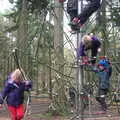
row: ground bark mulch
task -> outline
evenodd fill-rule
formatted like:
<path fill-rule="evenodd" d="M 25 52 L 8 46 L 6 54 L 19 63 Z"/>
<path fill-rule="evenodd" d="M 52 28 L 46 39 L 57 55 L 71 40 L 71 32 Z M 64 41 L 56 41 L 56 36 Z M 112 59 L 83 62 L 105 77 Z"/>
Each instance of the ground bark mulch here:
<path fill-rule="evenodd" d="M 65 117 L 55 116 L 43 118 L 43 117 L 39 116 L 41 113 L 44 117 L 44 115 L 48 110 L 48 107 L 50 103 L 50 100 L 46 98 L 42 98 L 40 99 L 34 98 L 33 100 L 32 98 L 32 102 L 31 106 L 32 110 L 32 114 L 25 119 L 26 120 L 71 120 L 72 116 L 74 116 L 74 114 L 71 114 L 71 116 Z M 104 115 L 98 115 L 100 116 L 96 115 L 92 116 L 93 115 L 85 117 L 83 120 L 120 120 L 120 115 L 119 117 L 116 113 L 115 115 L 116 111 L 114 112 L 108 112 L 108 114 Z M 0 120 L 10 120 L 10 119 L 8 115 L 7 109 L 4 108 L 0 108 Z M 76 118 L 74 119 L 72 120 L 81 120 Z"/>

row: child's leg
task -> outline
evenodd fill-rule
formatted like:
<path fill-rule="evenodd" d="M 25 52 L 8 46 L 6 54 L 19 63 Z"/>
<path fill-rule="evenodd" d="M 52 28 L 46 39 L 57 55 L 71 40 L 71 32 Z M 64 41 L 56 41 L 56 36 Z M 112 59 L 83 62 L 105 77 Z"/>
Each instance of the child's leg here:
<path fill-rule="evenodd" d="M 91 63 L 94 64 L 96 63 L 96 58 L 98 51 L 98 47 L 94 46 L 91 48 Z"/>
<path fill-rule="evenodd" d="M 71 25 L 72 20 L 76 17 L 77 17 L 78 13 L 77 15 L 77 10 L 71 10 L 70 12 L 69 10 L 70 21 L 69 25 L 70 25 L 72 30 L 75 31 L 79 30 L 80 29 L 76 26 Z"/>
<path fill-rule="evenodd" d="M 91 48 L 91 52 L 92 62 L 91 60 L 92 64 L 95 64 L 96 60 L 97 52 L 98 54 L 98 49 L 100 46 L 100 42 L 96 40 L 93 40 L 92 43 Z"/>
<path fill-rule="evenodd" d="M 17 110 L 17 120 L 21 120 L 24 116 L 24 109 L 23 104 L 22 104 L 18 106 L 16 110 Z"/>
<path fill-rule="evenodd" d="M 83 10 L 78 16 L 73 19 L 71 25 L 75 25 L 74 26 L 76 25 L 80 27 L 82 27 L 82 26 L 92 14 L 94 12 L 100 7 L 100 0 L 91 0 L 90 4 L 86 5 L 86 6 Z"/>
<path fill-rule="evenodd" d="M 78 17 L 80 19 L 80 23 L 83 24 L 87 21 L 87 20 L 92 14 L 94 12 L 100 7 L 100 0 L 93 0 L 90 2 L 91 3 L 86 6 Z"/>
<path fill-rule="evenodd" d="M 108 90 L 109 89 L 100 89 L 99 92 L 99 98 L 96 99 L 101 105 L 103 111 L 106 111 L 107 109 L 107 105 L 105 100 Z"/>
<path fill-rule="evenodd" d="M 17 120 L 16 107 L 10 106 L 8 106 L 8 112 L 9 110 L 11 120 Z"/>
<path fill-rule="evenodd" d="M 72 19 L 76 17 L 77 17 L 78 13 L 78 11 L 76 10 L 71 10 L 70 12 L 69 10 L 70 21 L 74 20 Z"/>

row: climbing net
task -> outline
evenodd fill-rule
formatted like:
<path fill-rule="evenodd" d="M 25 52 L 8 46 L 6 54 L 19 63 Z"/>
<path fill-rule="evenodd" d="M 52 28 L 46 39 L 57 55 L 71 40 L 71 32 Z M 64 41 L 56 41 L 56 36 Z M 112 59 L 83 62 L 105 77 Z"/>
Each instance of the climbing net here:
<path fill-rule="evenodd" d="M 76 58 L 76 50 L 77 50 L 76 46 L 77 42 L 76 44 L 77 35 L 75 34 L 71 34 L 69 31 L 69 27 L 65 25 L 65 29 L 63 29 L 63 24 L 61 23 L 59 23 L 59 19 L 57 15 L 54 10 L 55 8 L 59 8 L 63 9 L 64 13 L 66 17 L 65 19 L 69 22 L 69 18 L 67 13 L 66 12 L 66 2 L 64 6 L 64 8 L 61 3 L 59 6 L 50 5 L 49 12 L 56 20 L 60 29 L 62 30 L 62 34 L 64 35 L 65 40 L 63 44 L 63 47 L 64 45 L 66 51 L 64 57 L 64 64 L 56 63 L 56 58 L 58 57 L 59 59 L 59 56 L 55 49 L 52 48 L 53 46 L 53 43 L 50 41 L 51 39 L 48 41 L 47 41 L 49 37 L 51 37 L 48 33 L 48 29 L 46 26 L 46 24 L 49 25 L 49 29 L 52 29 L 53 26 L 50 24 L 45 22 L 46 17 L 45 19 L 41 22 L 43 23 L 37 21 L 37 22 L 33 24 L 39 23 L 40 25 L 40 27 L 35 30 L 35 36 L 32 36 L 32 30 L 28 38 L 29 42 L 26 48 L 26 54 L 22 54 L 25 56 L 30 54 L 28 53 L 31 52 L 34 57 L 32 59 L 30 55 L 27 59 L 26 57 L 26 61 L 28 61 L 29 58 L 35 61 L 29 62 L 35 65 L 35 63 L 39 63 L 44 66 L 45 66 L 55 72 L 56 79 L 59 80 L 60 80 L 61 75 L 64 76 L 65 85 L 68 86 L 68 87 L 73 85 L 76 89 L 76 72 L 77 68 L 82 67 L 76 64 L 77 59 Z M 103 34 L 105 40 L 103 40 L 103 44 L 106 40 L 106 39 L 110 41 L 107 42 L 110 43 L 112 40 L 113 42 L 113 35 L 118 37 L 115 39 L 119 38 L 119 29 L 116 25 L 115 27 L 111 22 L 109 22 L 105 24 L 107 26 L 96 26 L 96 18 L 96 14 L 94 14 L 86 24 L 84 28 L 81 31 L 80 29 L 80 34 L 84 34 L 96 31 L 97 34 L 99 35 Z M 90 74 L 92 74 L 88 66 L 84 66 L 83 70 L 85 75 L 84 74 L 85 84 L 83 87 L 82 92 L 83 93 L 81 96 L 85 105 L 86 105 L 88 100 L 89 105 L 89 112 L 91 111 L 92 105 L 91 100 L 96 106 L 95 98 L 94 100 L 95 96 L 94 94 L 92 95 L 88 93 L 90 92 L 86 90 L 86 86 L 93 89 L 97 88 L 96 81 L 93 79 L 92 78 L 88 79 Z M 45 60 L 40 59 L 40 51 L 45 52 L 39 47 L 44 48 L 42 45 L 43 41 L 44 43 L 44 45 L 49 43 L 50 44 L 50 48 L 54 54 L 52 57 L 52 61 L 50 65 L 47 60 L 46 64 L 44 61 Z M 114 63 L 113 66 L 115 76 L 112 76 L 113 88 L 118 88 L 114 91 L 117 93 L 118 96 L 119 86 L 118 87 L 119 79 L 119 63 Z M 109 47 L 104 48 L 106 49 L 105 51 L 107 56 L 113 59 L 114 62 L 119 62 L 119 58 L 113 54 L 116 52 L 119 52 L 114 49 L 110 49 L 112 45 L 111 44 L 109 49 Z M 111 89 L 109 103 L 112 104 L 114 104 L 113 99 L 113 93 Z M 59 71 L 60 70 L 53 67 L 59 65 L 60 65 L 60 67 L 64 66 L 64 73 Z M 32 51 L 29 51 L 29 50 L 32 45 L 33 49 Z M 26 71 L 29 70 L 29 66 L 23 68 L 26 68 Z M 56 47 L 57 48 L 61 45 L 58 43 Z M 37 42 L 36 37 L 36 36 L 40 38 L 39 39 Z M 21 41 L 20 46 L 21 46 L 25 43 L 23 43 Z M 20 53 L 25 52 L 20 49 Z M 117 110 L 119 110 L 118 104 L 117 106 Z M 108 28 L 107 31 L 103 28 Z M 37 68 L 37 64 L 36 66 L 35 66 L 37 70 L 39 67 Z M 110 5 L 108 4 L 109 7 L 111 7 L 111 3 Z M 40 82 L 36 82 L 36 84 L 38 83 Z M 9 66 L 11 63 L 10 61 Z M 97 30 L 95 29 L 96 27 L 97 29 Z M 24 62 L 23 60 L 22 64 Z M 69 85 L 67 84 L 68 82 L 69 84 Z M 70 61 L 68 60 L 71 59 Z M 76 95 L 78 94 L 77 92 Z M 84 87 L 85 85 L 85 89 Z"/>

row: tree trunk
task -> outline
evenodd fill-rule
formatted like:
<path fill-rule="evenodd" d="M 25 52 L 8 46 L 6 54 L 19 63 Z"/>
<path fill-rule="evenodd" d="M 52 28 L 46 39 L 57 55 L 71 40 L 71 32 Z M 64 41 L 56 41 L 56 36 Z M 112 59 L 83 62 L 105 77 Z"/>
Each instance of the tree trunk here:
<path fill-rule="evenodd" d="M 19 54 L 20 62 L 21 66 L 25 69 L 24 70 L 26 69 L 26 71 L 28 67 L 28 63 L 25 62 L 28 60 L 28 56 L 26 55 L 27 45 L 28 39 L 27 41 L 28 31 L 28 21 L 27 17 L 28 19 L 27 4 L 27 0 L 22 0 L 20 5 L 21 7 L 19 19 L 19 26 L 17 32 L 17 41 L 16 45 L 19 50 Z"/>
<path fill-rule="evenodd" d="M 101 17 L 101 22 L 100 20 L 102 28 L 101 31 L 104 42 L 103 40 L 103 46 L 102 51 L 103 49 L 103 54 L 106 55 L 106 49 L 108 46 L 108 36 L 107 35 L 106 22 L 107 24 L 106 19 L 106 1 L 102 1 L 101 14 L 102 12 Z"/>
<path fill-rule="evenodd" d="M 55 69 L 57 69 L 60 73 L 55 73 L 56 87 L 54 89 L 57 92 L 57 103 L 58 103 L 58 106 L 57 107 L 59 109 L 59 112 L 60 110 L 63 110 L 64 106 L 65 106 L 65 89 L 64 89 L 64 84 L 66 83 L 64 82 L 64 76 L 62 75 L 64 73 L 64 65 L 63 65 L 64 64 L 64 53 L 63 53 L 64 46 L 63 46 L 63 8 L 62 7 L 63 7 L 63 3 L 60 3 L 57 0 L 55 0 L 55 6 L 59 6 L 55 8 L 55 19 L 54 19 L 54 48 L 56 53 L 55 56 L 57 58 L 55 59 L 55 63 L 56 65 L 55 65 Z M 62 74 L 59 74 L 62 73 Z"/>
<path fill-rule="evenodd" d="M 22 0 L 21 7 L 22 7 L 21 10 L 19 21 L 19 26 L 18 30 L 17 34 L 18 32 L 17 44 L 18 46 L 17 47 L 23 50 L 26 49 L 27 43 L 28 28 L 27 17 L 28 19 L 27 6 L 27 0 Z"/>

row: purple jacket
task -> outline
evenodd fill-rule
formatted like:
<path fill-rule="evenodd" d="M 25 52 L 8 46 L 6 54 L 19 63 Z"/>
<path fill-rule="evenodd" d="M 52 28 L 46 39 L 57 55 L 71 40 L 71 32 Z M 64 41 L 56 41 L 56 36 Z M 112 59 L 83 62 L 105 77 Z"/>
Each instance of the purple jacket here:
<path fill-rule="evenodd" d="M 80 46 L 77 51 L 77 57 L 79 60 L 80 56 L 84 57 L 82 56 L 86 56 L 85 51 L 85 46 L 83 42 L 81 40 L 80 45 Z M 91 37 L 92 41 L 91 40 L 92 44 L 92 47 L 99 48 L 100 47 L 100 43 L 99 39 L 95 36 Z"/>
<path fill-rule="evenodd" d="M 22 81 L 18 83 L 15 82 L 11 80 L 8 80 L 8 82 L 3 89 L 0 95 L 0 104 L 3 104 L 3 99 L 7 98 L 6 99 L 6 101 L 8 105 L 15 106 L 15 107 L 21 104 L 23 104 L 24 100 L 24 93 L 25 89 L 26 91 L 31 89 L 32 87 L 32 83 L 29 79 L 29 81 Z"/>

